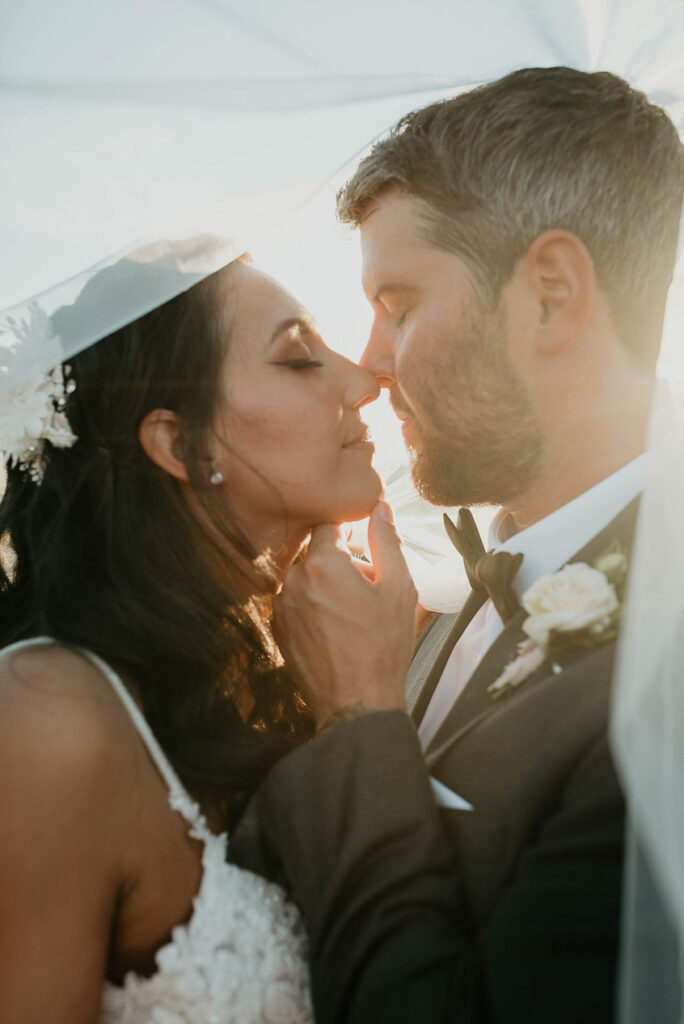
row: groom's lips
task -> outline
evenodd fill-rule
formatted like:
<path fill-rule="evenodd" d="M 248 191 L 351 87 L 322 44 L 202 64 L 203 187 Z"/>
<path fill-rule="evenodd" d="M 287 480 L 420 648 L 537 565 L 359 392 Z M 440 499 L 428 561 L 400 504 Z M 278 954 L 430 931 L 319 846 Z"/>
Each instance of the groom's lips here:
<path fill-rule="evenodd" d="M 408 411 L 405 407 L 403 407 L 392 392 L 390 391 L 389 400 L 390 398 L 390 404 L 395 415 L 403 423 L 412 420 Z"/>
<path fill-rule="evenodd" d="M 411 422 L 411 418 L 408 412 L 392 404 L 392 408 L 395 415 L 403 425 L 409 422 Z"/>
<path fill-rule="evenodd" d="M 410 416 L 397 412 L 397 416 L 401 423 L 401 432 L 406 443 L 410 446 L 415 446 L 417 439 L 419 435 L 419 431 L 415 422 Z"/>

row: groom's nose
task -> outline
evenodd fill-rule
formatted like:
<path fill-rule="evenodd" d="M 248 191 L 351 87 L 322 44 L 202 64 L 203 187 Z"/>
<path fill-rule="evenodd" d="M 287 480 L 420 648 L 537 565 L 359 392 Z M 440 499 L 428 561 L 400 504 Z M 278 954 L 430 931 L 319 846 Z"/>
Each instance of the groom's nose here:
<path fill-rule="evenodd" d="M 374 374 L 380 387 L 390 387 L 395 383 L 394 368 L 394 355 L 392 346 L 386 332 L 382 331 L 376 321 L 373 325 L 367 344 L 360 359 L 359 364 Z"/>

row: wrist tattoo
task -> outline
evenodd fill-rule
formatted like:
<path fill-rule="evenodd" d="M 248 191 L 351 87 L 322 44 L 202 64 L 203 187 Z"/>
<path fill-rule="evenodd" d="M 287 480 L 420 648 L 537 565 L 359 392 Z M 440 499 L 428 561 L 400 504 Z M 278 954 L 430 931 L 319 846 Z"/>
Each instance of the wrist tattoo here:
<path fill-rule="evenodd" d="M 322 724 L 317 731 L 318 735 L 342 723 L 373 713 L 376 709 L 366 707 L 361 701 L 353 704 L 342 707 L 333 712 Z"/>

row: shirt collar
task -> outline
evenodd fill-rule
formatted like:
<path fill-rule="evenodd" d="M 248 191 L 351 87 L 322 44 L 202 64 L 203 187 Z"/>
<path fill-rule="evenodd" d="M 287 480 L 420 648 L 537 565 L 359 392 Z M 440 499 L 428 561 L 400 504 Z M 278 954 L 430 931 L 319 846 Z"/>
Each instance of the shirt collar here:
<path fill-rule="evenodd" d="M 513 586 L 519 596 L 542 576 L 556 571 L 603 529 L 644 489 L 648 453 L 644 453 L 574 499 L 524 530 L 502 540 L 506 532 L 507 513 L 499 512 L 492 521 L 489 532 L 489 549 L 523 554 L 523 561 Z"/>

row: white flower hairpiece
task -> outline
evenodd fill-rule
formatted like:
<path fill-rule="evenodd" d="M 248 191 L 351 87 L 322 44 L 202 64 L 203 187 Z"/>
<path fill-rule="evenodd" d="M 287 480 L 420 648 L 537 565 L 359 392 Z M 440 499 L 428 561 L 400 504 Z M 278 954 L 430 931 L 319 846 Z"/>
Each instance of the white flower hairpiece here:
<path fill-rule="evenodd" d="M 39 484 L 42 480 L 45 466 L 44 454 L 46 441 L 59 448 L 70 448 L 77 440 L 62 410 L 65 400 L 65 394 L 74 390 L 74 381 L 65 382 L 61 365 L 14 389 L 3 397 L 3 406 L 0 412 L 0 447 L 4 452 L 6 461 L 28 471 L 32 479 Z"/>
<path fill-rule="evenodd" d="M 6 463 L 26 470 L 37 484 L 42 481 L 45 467 L 45 441 L 59 448 L 70 448 L 77 440 L 63 411 L 66 403 L 66 396 L 74 391 L 76 386 L 73 380 L 65 380 L 62 366 L 58 365 L 53 369 L 32 378 L 5 393 L 0 404 L 0 449 L 4 454 Z M 7 324 L 14 338 L 19 340 L 19 347 L 29 339 L 34 343 L 38 341 L 56 349 L 60 340 L 52 333 L 49 318 L 36 307 L 29 309 L 30 321 L 12 322 Z"/>

